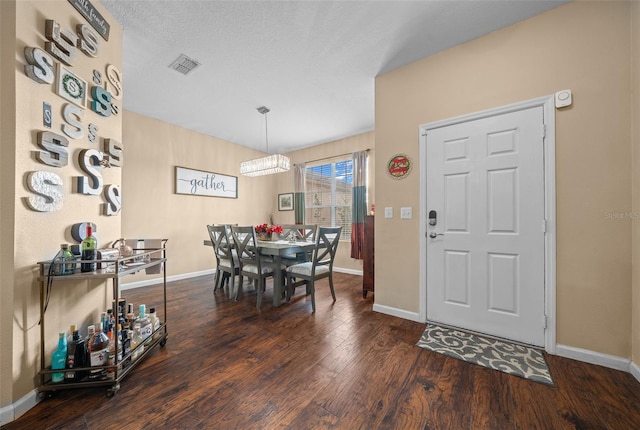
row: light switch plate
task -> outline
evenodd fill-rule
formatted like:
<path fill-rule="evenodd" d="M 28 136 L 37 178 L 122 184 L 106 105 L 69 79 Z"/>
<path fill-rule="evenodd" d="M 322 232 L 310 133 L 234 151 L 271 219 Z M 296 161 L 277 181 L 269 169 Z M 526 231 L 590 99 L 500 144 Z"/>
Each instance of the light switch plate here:
<path fill-rule="evenodd" d="M 385 207 L 384 216 L 389 219 L 393 218 L 393 207 Z"/>
<path fill-rule="evenodd" d="M 400 211 L 400 215 L 401 219 L 411 219 L 412 217 L 412 207 L 401 207 Z"/>

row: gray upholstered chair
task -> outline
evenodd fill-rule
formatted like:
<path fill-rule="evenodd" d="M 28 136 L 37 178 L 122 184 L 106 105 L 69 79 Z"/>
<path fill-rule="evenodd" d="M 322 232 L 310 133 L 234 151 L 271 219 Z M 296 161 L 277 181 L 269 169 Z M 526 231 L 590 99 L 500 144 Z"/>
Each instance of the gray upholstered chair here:
<path fill-rule="evenodd" d="M 212 243 L 216 260 L 216 283 L 214 288 L 214 292 L 219 289 L 223 289 L 225 280 L 231 280 L 231 284 L 229 288 L 229 296 L 232 297 L 235 284 L 235 276 L 239 274 L 240 265 L 237 256 L 237 254 L 230 239 L 229 227 L 224 225 L 207 225 L 207 229 Z"/>
<path fill-rule="evenodd" d="M 333 271 L 333 265 L 340 238 L 342 227 L 319 227 L 316 236 L 316 246 L 313 251 L 313 256 L 311 261 L 292 265 L 286 268 L 286 293 L 287 301 L 289 301 L 293 295 L 297 286 L 303 285 L 307 285 L 307 294 L 311 295 L 313 312 L 315 312 L 315 282 L 320 279 L 328 277 L 330 289 L 334 302 L 336 301 L 332 275 Z"/>
<path fill-rule="evenodd" d="M 266 279 L 274 274 L 274 270 L 283 270 L 285 266 L 275 268 L 272 262 L 261 257 L 257 244 L 256 234 L 253 226 L 231 226 L 231 232 L 237 253 L 240 266 L 239 277 L 240 275 L 240 282 L 234 298 L 237 300 L 242 289 L 243 281 L 243 277 L 247 277 L 256 281 L 257 300 L 256 307 L 260 310 L 263 293 L 265 289 Z"/>

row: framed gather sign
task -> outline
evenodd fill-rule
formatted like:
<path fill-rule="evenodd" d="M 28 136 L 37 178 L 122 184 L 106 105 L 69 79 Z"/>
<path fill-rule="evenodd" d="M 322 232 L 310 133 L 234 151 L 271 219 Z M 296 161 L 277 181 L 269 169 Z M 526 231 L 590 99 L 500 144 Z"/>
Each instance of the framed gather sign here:
<path fill-rule="evenodd" d="M 183 194 L 205 196 L 231 198 L 237 198 L 237 177 L 176 166 L 175 169 L 175 190 L 176 194 Z"/>

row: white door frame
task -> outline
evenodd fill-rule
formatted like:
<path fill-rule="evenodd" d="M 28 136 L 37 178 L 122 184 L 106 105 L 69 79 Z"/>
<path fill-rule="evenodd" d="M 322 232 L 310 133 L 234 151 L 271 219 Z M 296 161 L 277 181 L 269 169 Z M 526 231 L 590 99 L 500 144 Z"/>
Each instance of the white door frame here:
<path fill-rule="evenodd" d="M 554 95 L 521 102 L 501 107 L 425 124 L 419 127 L 419 159 L 423 166 L 420 170 L 420 206 L 421 210 L 420 235 L 420 262 L 421 260 L 419 278 L 420 283 L 419 296 L 419 319 L 423 322 L 427 322 L 427 269 L 426 265 L 427 245 L 427 216 L 426 197 L 427 185 L 426 158 L 427 154 L 426 141 L 426 134 L 429 130 L 507 113 L 541 106 L 543 110 L 545 129 L 543 162 L 544 166 L 544 196 L 546 227 L 545 240 L 545 253 L 544 296 L 546 321 L 545 338 L 545 351 L 551 354 L 555 354 L 556 348 L 556 203 L 555 168 L 555 120 Z"/>

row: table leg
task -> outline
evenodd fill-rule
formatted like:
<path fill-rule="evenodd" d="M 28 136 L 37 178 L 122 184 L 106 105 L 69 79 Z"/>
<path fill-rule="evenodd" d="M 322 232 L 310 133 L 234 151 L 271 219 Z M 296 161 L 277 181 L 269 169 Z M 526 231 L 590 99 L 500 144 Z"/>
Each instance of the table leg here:
<path fill-rule="evenodd" d="M 281 257 L 280 255 L 274 255 L 274 269 L 273 280 L 274 284 L 273 289 L 273 307 L 279 307 L 281 303 L 282 282 Z"/>

